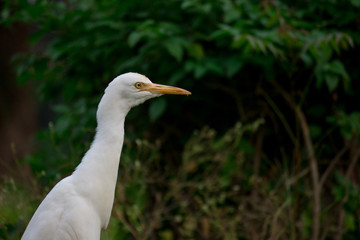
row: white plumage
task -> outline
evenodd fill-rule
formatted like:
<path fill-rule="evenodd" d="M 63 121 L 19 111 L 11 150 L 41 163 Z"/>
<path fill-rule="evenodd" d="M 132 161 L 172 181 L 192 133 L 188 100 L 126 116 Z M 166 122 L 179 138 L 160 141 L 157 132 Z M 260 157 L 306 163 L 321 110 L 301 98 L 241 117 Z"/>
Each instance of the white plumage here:
<path fill-rule="evenodd" d="M 124 121 L 129 109 L 151 98 L 167 94 L 190 95 L 191 93 L 182 89 L 153 83 L 145 76 L 135 73 L 126 73 L 115 78 L 107 87 L 98 107 L 97 114 L 97 130 L 93 143 L 74 172 L 69 176 L 63 179 L 55 185 L 42 202 L 34 214 L 23 235 L 21 240 L 49 240 L 82 239 L 91 240 L 100 239 L 101 228 L 106 228 L 109 221 L 113 204 L 119 164 L 124 135 Z"/>

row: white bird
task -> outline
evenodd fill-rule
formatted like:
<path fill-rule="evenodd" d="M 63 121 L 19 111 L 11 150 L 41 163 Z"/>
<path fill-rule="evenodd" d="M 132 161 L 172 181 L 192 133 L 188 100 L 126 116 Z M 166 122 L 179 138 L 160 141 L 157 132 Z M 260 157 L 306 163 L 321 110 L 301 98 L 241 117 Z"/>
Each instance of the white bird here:
<path fill-rule="evenodd" d="M 109 222 L 113 203 L 120 159 L 124 136 L 124 119 L 131 108 L 149 99 L 165 94 L 190 95 L 189 91 L 179 88 L 152 83 L 146 76 L 136 73 L 126 73 L 115 78 L 107 87 L 98 107 L 97 114 L 97 130 L 92 144 L 73 173 L 59 182 L 55 186 L 48 194 L 37 209 L 29 223 L 23 235 L 21 240 L 63 240 L 67 239 L 90 240 L 100 239 L 101 228 L 106 228 Z"/>

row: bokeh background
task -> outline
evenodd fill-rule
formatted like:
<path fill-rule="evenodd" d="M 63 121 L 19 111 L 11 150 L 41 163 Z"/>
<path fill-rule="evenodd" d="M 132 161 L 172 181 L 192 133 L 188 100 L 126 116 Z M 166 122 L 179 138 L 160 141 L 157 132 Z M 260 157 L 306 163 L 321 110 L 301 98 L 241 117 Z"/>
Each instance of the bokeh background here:
<path fill-rule="evenodd" d="M 190 97 L 166 96 L 152 100 L 131 110 L 126 120 L 126 135 L 119 171 L 115 202 L 109 227 L 101 233 L 103 239 L 357 239 L 360 235 L 360 38 L 360 0 L 305 0 L 297 1 L 275 0 L 181 0 L 83 1 L 0 0 L 0 239 L 19 239 L 33 213 L 46 194 L 58 181 L 72 172 L 90 145 L 95 132 L 97 104 L 107 84 L 119 74 L 131 71 L 145 74 L 154 82 L 182 87 L 194 93 Z"/>

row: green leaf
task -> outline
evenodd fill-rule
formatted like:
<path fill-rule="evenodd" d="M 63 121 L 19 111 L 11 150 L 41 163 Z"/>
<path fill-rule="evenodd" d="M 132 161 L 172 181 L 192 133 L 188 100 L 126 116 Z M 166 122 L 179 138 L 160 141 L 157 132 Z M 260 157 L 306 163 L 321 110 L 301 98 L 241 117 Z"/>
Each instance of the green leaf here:
<path fill-rule="evenodd" d="M 313 139 L 317 138 L 321 135 L 322 131 L 321 127 L 317 125 L 313 124 L 309 126 L 310 134 L 312 138 Z"/>
<path fill-rule="evenodd" d="M 336 73 L 341 76 L 343 81 L 344 81 L 344 86 L 345 90 L 349 90 L 351 82 L 351 80 L 347 72 L 343 63 L 338 60 L 334 60 L 331 65 L 331 70 L 335 73 Z"/>
<path fill-rule="evenodd" d="M 203 59 L 205 55 L 202 45 L 195 43 L 194 44 L 190 44 L 188 47 L 188 54 L 198 60 Z"/>
<path fill-rule="evenodd" d="M 339 81 L 339 77 L 335 75 L 326 75 L 325 77 L 325 81 L 329 91 L 332 92 L 338 87 Z"/>
<path fill-rule="evenodd" d="M 54 112 L 62 114 L 70 111 L 70 109 L 68 105 L 62 104 L 56 104 L 58 105 L 54 105 L 53 108 Z"/>
<path fill-rule="evenodd" d="M 177 85 L 178 82 L 183 79 L 186 73 L 186 72 L 182 70 L 178 70 L 180 71 L 176 72 L 170 77 L 168 82 L 166 82 L 170 85 Z"/>
<path fill-rule="evenodd" d="M 350 0 L 351 4 L 354 6 L 359 8 L 360 6 L 360 0 Z"/>
<path fill-rule="evenodd" d="M 56 121 L 54 128 L 55 132 L 61 135 L 61 136 L 67 131 L 70 126 L 71 122 L 71 118 L 69 116 L 65 116 L 60 118 Z"/>
<path fill-rule="evenodd" d="M 336 186 L 334 187 L 333 187 L 331 191 L 332 191 L 333 196 L 335 197 L 336 201 L 341 201 L 344 197 L 344 189 L 340 186 Z"/>
<path fill-rule="evenodd" d="M 151 103 L 149 109 L 149 115 L 151 120 L 154 121 L 158 119 L 165 111 L 167 104 L 165 98 L 157 98 L 159 99 L 154 99 Z"/>
<path fill-rule="evenodd" d="M 335 116 L 328 116 L 326 120 L 330 123 L 340 128 L 341 133 L 346 139 L 350 139 L 355 136 L 359 136 L 360 134 L 360 123 L 359 125 L 360 119 L 360 112 L 356 111 L 351 112 L 350 114 L 345 114 L 347 113 L 341 111 Z"/>
<path fill-rule="evenodd" d="M 176 39 L 168 39 L 164 44 L 169 54 L 172 56 L 179 62 L 182 60 L 183 54 L 183 49 L 180 42 Z"/>
<path fill-rule="evenodd" d="M 241 59 L 237 58 L 229 58 L 225 63 L 225 71 L 227 76 L 229 77 L 233 77 L 243 66 L 243 61 Z"/>
<path fill-rule="evenodd" d="M 226 159 L 226 161 L 220 170 L 221 172 L 219 180 L 221 187 L 228 187 L 231 182 L 231 180 L 233 177 L 238 171 L 238 166 L 237 166 L 235 157 L 233 153 L 229 153 Z"/>
<path fill-rule="evenodd" d="M 174 235 L 172 231 L 170 230 L 163 230 L 165 231 L 161 231 L 160 230 L 159 235 L 161 238 L 161 239 L 166 240 L 172 240 L 174 239 Z"/>
<path fill-rule="evenodd" d="M 131 48 L 133 47 L 140 41 L 144 34 L 141 32 L 133 32 L 129 35 L 128 39 L 128 43 Z"/>
<path fill-rule="evenodd" d="M 308 52 L 302 52 L 300 55 L 300 57 L 307 67 L 311 66 L 313 64 L 313 60 Z"/>
<path fill-rule="evenodd" d="M 207 68 L 202 65 L 198 64 L 197 66 L 196 64 L 194 71 L 194 75 L 196 79 L 199 79 L 204 76 L 207 71 Z"/>
<path fill-rule="evenodd" d="M 349 126 L 350 124 L 351 131 L 353 135 L 360 135 L 360 112 L 352 112 L 349 116 Z"/>
<path fill-rule="evenodd" d="M 345 216 L 345 222 L 344 226 L 347 231 L 352 231 L 356 230 L 356 221 L 354 215 L 349 213 L 346 213 Z"/>

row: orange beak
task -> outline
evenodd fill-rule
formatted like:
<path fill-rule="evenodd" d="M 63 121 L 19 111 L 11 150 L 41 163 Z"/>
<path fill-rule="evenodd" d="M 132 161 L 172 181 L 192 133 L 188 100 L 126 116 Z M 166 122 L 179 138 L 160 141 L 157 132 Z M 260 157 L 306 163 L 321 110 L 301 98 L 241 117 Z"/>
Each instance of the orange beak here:
<path fill-rule="evenodd" d="M 147 83 L 143 85 L 143 87 L 139 90 L 142 91 L 148 91 L 155 94 L 164 94 L 181 95 L 191 95 L 191 92 L 187 91 L 187 90 L 175 87 L 164 85 L 151 83 Z"/>

